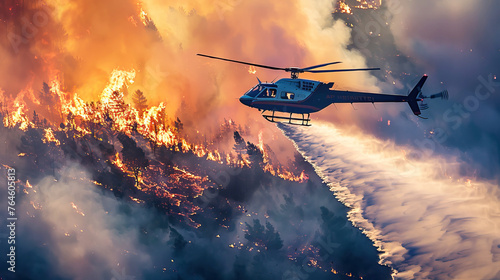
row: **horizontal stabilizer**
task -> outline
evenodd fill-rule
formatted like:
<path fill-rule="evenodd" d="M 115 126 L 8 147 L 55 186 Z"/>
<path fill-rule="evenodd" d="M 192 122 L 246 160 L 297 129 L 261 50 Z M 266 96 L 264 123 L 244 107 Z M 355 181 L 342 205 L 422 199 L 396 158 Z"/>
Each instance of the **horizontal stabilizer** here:
<path fill-rule="evenodd" d="M 419 115 L 421 114 L 420 109 L 416 100 L 412 100 L 414 101 L 408 101 L 408 103 L 410 107 L 414 114 L 418 116 Z"/>

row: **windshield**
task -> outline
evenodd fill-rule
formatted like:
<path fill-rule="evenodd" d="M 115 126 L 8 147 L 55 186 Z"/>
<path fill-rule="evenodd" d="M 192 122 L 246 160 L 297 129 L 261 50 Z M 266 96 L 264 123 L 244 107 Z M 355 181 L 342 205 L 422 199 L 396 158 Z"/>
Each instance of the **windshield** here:
<path fill-rule="evenodd" d="M 246 95 L 252 97 L 254 97 L 258 95 L 264 88 L 262 85 L 257 85 L 254 87 L 245 94 Z"/>

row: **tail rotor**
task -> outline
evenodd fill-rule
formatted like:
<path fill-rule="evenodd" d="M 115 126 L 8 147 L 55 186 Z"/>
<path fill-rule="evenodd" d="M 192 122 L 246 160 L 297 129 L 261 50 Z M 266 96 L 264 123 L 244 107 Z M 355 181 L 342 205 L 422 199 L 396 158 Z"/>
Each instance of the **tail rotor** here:
<path fill-rule="evenodd" d="M 438 93 L 428 96 L 423 95 L 420 91 L 418 98 L 423 99 L 434 99 L 439 98 L 443 100 L 448 100 L 449 95 L 447 90 L 444 90 Z"/>
<path fill-rule="evenodd" d="M 448 100 L 449 95 L 447 90 L 444 90 L 438 93 L 434 94 L 433 94 L 429 96 L 425 96 L 421 93 L 420 93 L 418 98 L 422 101 L 419 104 L 419 108 L 422 110 L 426 110 L 430 107 L 429 106 L 426 102 L 425 99 L 435 99 Z"/>
<path fill-rule="evenodd" d="M 427 98 L 433 99 L 436 98 L 439 98 L 443 100 L 448 100 L 449 94 L 448 96 L 448 92 L 449 91 L 445 90 L 443 91 L 442 91 L 438 93 L 434 94 Z"/>

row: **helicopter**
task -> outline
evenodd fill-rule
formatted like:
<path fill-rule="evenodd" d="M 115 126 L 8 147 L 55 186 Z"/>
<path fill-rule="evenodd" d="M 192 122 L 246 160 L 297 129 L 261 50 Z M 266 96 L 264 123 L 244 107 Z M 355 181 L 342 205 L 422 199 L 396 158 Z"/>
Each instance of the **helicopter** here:
<path fill-rule="evenodd" d="M 425 119 L 421 116 L 421 111 L 429 107 L 423 100 L 436 98 L 447 99 L 449 94 L 447 90 L 428 96 L 422 95 L 422 88 L 428 76 L 424 75 L 408 95 L 398 95 L 348 91 L 332 90 L 333 82 L 324 83 L 319 81 L 298 78 L 299 74 L 304 72 L 313 73 L 343 72 L 354 71 L 365 71 L 380 70 L 380 68 L 363 68 L 320 70 L 318 68 L 341 63 L 340 61 L 325 63 L 304 68 L 292 67 L 277 67 L 246 62 L 202 54 L 196 54 L 199 56 L 274 70 L 279 70 L 292 73 L 290 78 L 283 78 L 271 83 L 262 83 L 257 77 L 258 83 L 238 99 L 242 104 L 259 110 L 264 118 L 271 122 L 278 122 L 306 126 L 311 126 L 310 114 L 320 111 L 332 104 L 339 103 L 352 103 L 399 102 L 407 102 L 415 116 Z"/>

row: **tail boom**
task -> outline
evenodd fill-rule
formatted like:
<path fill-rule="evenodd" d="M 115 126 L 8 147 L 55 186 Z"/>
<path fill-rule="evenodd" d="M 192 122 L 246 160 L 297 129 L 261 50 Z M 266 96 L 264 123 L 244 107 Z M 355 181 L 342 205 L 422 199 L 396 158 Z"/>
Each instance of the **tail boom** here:
<path fill-rule="evenodd" d="M 409 105 L 413 113 L 418 116 L 421 114 L 419 106 L 417 102 L 423 100 L 420 94 L 423 86 L 428 76 L 424 75 L 417 84 L 407 96 L 401 95 L 380 94 L 374 93 L 357 92 L 351 91 L 325 90 L 326 94 L 327 105 L 334 103 L 365 103 L 388 102 L 407 102 Z"/>

